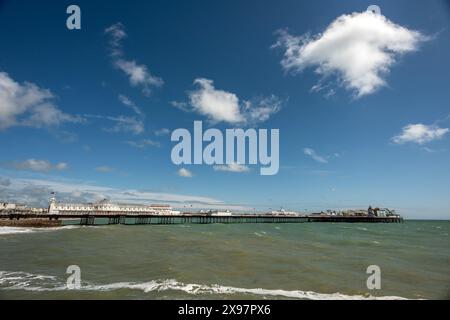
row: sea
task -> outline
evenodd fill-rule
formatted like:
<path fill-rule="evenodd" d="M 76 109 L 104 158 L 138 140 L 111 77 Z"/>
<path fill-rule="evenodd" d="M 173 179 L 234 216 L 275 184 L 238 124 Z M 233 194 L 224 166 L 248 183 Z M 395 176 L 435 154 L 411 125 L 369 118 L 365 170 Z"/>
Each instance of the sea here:
<path fill-rule="evenodd" d="M 407 220 L 403 223 L 336 223 L 157 225 L 68 226 L 49 229 L 0 227 L 0 299 L 322 299 L 450 299 L 450 221 L 419 221 Z M 73 285 L 73 268 L 79 270 L 79 285 Z M 379 289 L 367 284 L 373 283 L 373 276 L 377 276 Z M 375 275 L 369 266 L 375 266 L 379 272 Z"/>

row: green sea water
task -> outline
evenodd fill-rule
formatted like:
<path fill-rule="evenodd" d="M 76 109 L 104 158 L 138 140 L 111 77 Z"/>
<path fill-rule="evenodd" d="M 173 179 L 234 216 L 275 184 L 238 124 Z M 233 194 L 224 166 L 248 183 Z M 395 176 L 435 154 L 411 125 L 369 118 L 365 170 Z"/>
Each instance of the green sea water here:
<path fill-rule="evenodd" d="M 0 299 L 243 299 L 336 299 L 369 298 L 450 299 L 450 221 L 406 221 L 405 223 L 378 224 L 316 223 L 284 224 L 245 224 L 106 226 L 96 227 L 74 226 L 50 229 L 22 229 L 0 227 Z M 369 275 L 365 271 L 370 264 L 381 268 L 381 290 L 369 290 L 365 284 Z M 68 289 L 66 285 L 68 265 L 78 265 L 81 270 L 81 289 Z"/>

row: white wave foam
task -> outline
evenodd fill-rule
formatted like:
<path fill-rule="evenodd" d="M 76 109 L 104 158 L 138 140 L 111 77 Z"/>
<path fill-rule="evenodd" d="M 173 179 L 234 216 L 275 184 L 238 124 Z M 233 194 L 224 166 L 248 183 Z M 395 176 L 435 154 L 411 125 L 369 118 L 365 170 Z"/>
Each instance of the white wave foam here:
<path fill-rule="evenodd" d="M 29 233 L 34 231 L 30 228 L 16 227 L 0 227 L 0 235 L 12 234 L 23 233 Z"/>
<path fill-rule="evenodd" d="M 286 290 L 275 290 L 259 288 L 241 288 L 228 286 L 212 285 L 186 284 L 185 284 L 172 279 L 168 280 L 160 280 L 141 283 L 132 283 L 128 282 L 116 283 L 105 285 L 87 286 L 82 289 L 89 290 L 93 290 L 108 291 L 120 289 L 128 289 L 141 290 L 145 292 L 174 290 L 175 291 L 182 291 L 186 293 L 195 295 L 210 294 L 236 294 L 236 293 L 266 296 L 275 296 L 288 298 L 314 300 L 350 300 L 373 299 L 397 300 L 406 298 L 394 296 L 386 296 L 382 297 L 355 295 L 347 295 L 339 293 L 327 294 L 323 294 L 310 291 L 294 290 L 290 291 Z"/>
<path fill-rule="evenodd" d="M 57 277 L 38 274 L 34 274 L 26 272 L 20 272 L 0 271 L 0 288 L 5 289 L 28 289 L 32 285 L 36 286 L 37 285 L 46 285 L 50 283 L 54 283 L 57 279 L 55 278 Z"/>
<path fill-rule="evenodd" d="M 145 282 L 122 282 L 100 285 L 90 284 L 84 285 L 78 290 L 83 291 L 111 291 L 124 289 L 144 291 L 144 293 L 170 291 L 181 291 L 191 295 L 213 295 L 217 294 L 221 295 L 240 294 L 256 295 L 266 297 L 277 297 L 297 299 L 319 300 L 401 300 L 406 298 L 395 296 L 379 296 L 348 295 L 340 293 L 324 294 L 311 291 L 293 290 L 278 290 L 258 288 L 244 288 L 216 285 L 187 284 L 171 279 L 165 280 L 156 280 Z M 70 290 L 61 282 L 57 281 L 57 278 L 52 276 L 38 275 L 22 272 L 12 272 L 0 271 L 0 288 L 6 290 L 48 291 L 59 291 Z M 38 286 L 36 282 L 40 283 L 47 286 Z"/>
<path fill-rule="evenodd" d="M 38 232 L 46 232 L 62 230 L 67 230 L 79 228 L 82 226 L 71 226 L 51 227 L 39 228 L 29 227 L 31 228 L 25 227 L 7 227 L 1 226 L 0 229 L 0 235 L 19 234 Z"/>

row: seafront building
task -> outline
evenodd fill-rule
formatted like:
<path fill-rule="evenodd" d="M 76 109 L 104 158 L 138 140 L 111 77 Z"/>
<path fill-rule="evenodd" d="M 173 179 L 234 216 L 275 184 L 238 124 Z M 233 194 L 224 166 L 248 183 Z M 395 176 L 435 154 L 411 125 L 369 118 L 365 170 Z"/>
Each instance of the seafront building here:
<path fill-rule="evenodd" d="M 81 203 L 57 202 L 54 192 L 52 194 L 48 208 L 35 208 L 20 204 L 8 202 L 0 202 L 0 215 L 17 214 L 37 214 L 61 216 L 67 215 L 70 216 L 78 215 L 113 216 L 119 215 L 132 216 L 149 216 L 153 215 L 166 216 L 185 216 L 196 215 L 216 217 L 228 217 L 244 215 L 253 215 L 279 217 L 304 217 L 308 216 L 317 217 L 385 217 L 400 217 L 395 210 L 384 208 L 352 209 L 338 211 L 334 210 L 328 210 L 316 213 L 306 214 L 295 211 L 291 211 L 282 209 L 263 213 L 254 214 L 246 213 L 235 213 L 229 210 L 216 210 L 212 209 L 206 210 L 200 210 L 196 212 L 181 212 L 173 209 L 170 205 L 164 204 L 153 204 L 149 205 L 133 204 L 125 204 L 111 203 L 106 200 L 94 203 Z"/>
<path fill-rule="evenodd" d="M 0 211 L 7 210 L 15 210 L 17 208 L 17 204 L 16 203 L 0 202 Z"/>
<path fill-rule="evenodd" d="M 131 204 L 116 204 L 103 201 L 96 203 L 67 203 L 57 202 L 54 196 L 50 199 L 50 203 L 48 211 L 49 214 L 61 215 L 68 214 L 79 214 L 94 213 L 98 215 L 124 214 L 131 215 L 147 214 L 152 215 L 181 215 L 180 211 L 175 210 L 174 211 L 170 205 L 158 204 L 147 205 Z"/>

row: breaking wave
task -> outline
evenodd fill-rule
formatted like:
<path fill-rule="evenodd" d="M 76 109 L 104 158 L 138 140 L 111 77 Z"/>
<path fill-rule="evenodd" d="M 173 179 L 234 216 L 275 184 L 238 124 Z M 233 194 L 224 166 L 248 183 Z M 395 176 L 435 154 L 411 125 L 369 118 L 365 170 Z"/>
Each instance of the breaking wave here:
<path fill-rule="evenodd" d="M 33 232 L 32 228 L 14 227 L 0 227 L 0 235 L 11 234 L 28 233 Z"/>
<path fill-rule="evenodd" d="M 80 226 L 71 226 L 51 227 L 40 228 L 26 227 L 7 227 L 1 226 L 0 229 L 0 236 L 2 235 L 15 234 L 20 234 L 38 232 L 45 232 L 62 230 L 66 230 L 71 229 L 80 228 Z"/>
<path fill-rule="evenodd" d="M 243 288 L 217 285 L 187 284 L 171 279 L 165 280 L 154 280 L 146 282 L 120 282 L 100 285 L 96 284 L 87 284 L 83 285 L 77 290 L 82 291 L 111 291 L 125 289 L 142 291 L 146 293 L 152 292 L 179 291 L 192 295 L 223 295 L 242 294 L 255 295 L 265 297 L 275 297 L 295 299 L 322 300 L 402 300 L 407 298 L 395 296 L 381 296 L 379 297 L 367 295 L 348 295 L 340 293 L 325 294 L 311 291 L 293 290 L 278 290 L 258 288 Z M 71 290 L 66 287 L 65 282 L 58 280 L 56 277 L 22 272 L 16 272 L 0 271 L 0 290 L 52 291 L 60 291 Z"/>

